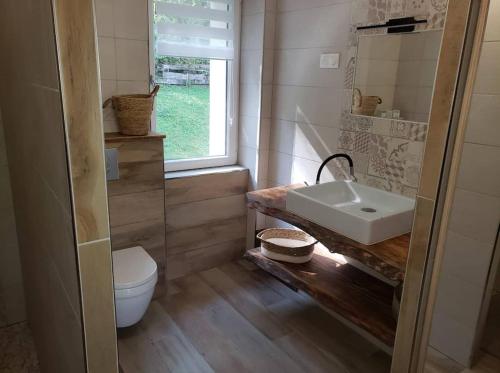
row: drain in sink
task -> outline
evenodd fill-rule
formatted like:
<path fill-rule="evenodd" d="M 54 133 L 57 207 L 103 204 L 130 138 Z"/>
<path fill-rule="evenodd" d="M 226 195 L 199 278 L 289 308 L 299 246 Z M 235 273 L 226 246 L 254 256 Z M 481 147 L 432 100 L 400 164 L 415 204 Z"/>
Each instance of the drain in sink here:
<path fill-rule="evenodd" d="M 369 207 L 363 207 L 362 206 L 361 211 L 369 213 L 373 213 L 377 211 L 376 209 Z"/>

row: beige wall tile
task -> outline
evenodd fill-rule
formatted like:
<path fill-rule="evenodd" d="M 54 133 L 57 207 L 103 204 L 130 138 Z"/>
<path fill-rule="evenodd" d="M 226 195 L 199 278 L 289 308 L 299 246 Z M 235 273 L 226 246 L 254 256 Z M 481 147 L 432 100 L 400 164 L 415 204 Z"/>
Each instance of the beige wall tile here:
<path fill-rule="evenodd" d="M 338 126 L 341 114 L 341 102 L 343 98 L 343 91 L 339 89 L 335 88 L 305 87 L 291 86 L 275 86 L 273 97 L 273 116 L 274 118 L 297 122 L 329 126 Z"/>
<path fill-rule="evenodd" d="M 240 84 L 240 116 L 256 117 L 260 117 L 261 109 L 261 87 L 260 83 L 256 84 Z"/>
<path fill-rule="evenodd" d="M 302 0 L 279 0 L 277 3 L 277 10 L 282 12 L 289 11 L 293 11 L 306 9 L 323 7 L 335 4 L 344 2 L 344 0 L 310 0 L 306 2 Z"/>
<path fill-rule="evenodd" d="M 478 286 L 472 284 L 459 278 L 447 273 L 441 273 L 434 312 L 440 314 L 447 315 L 447 317 L 454 320 L 463 326 L 470 329 L 474 329 L 478 321 L 480 311 L 485 288 L 482 285 Z M 467 301 L 463 302 L 465 298 Z"/>
<path fill-rule="evenodd" d="M 439 328 L 433 328 L 431 333 L 429 345 L 435 348 L 444 354 L 463 365 L 468 365 L 471 358 L 471 354 L 470 352 L 474 342 L 475 330 L 464 326 L 455 320 L 450 318 L 445 314 L 439 314 L 435 313 L 433 319 L 433 325 L 439 325 Z M 449 337 L 453 335 L 453 339 Z"/>
<path fill-rule="evenodd" d="M 262 13 L 265 11 L 266 1 L 264 0 L 243 0 L 242 3 L 242 14 L 245 15 L 252 15 L 260 13 Z"/>
<path fill-rule="evenodd" d="M 310 48 L 306 49 L 287 49 L 275 51 L 275 71 L 274 80 L 275 84 L 326 87 L 343 87 L 346 72 L 342 69 L 320 69 L 320 55 L 323 53 L 336 53 L 343 52 L 343 49 L 339 50 L 328 48 Z"/>
<path fill-rule="evenodd" d="M 96 20 L 97 32 L 99 36 L 104 37 L 114 37 L 114 25 L 113 0 L 95 0 L 95 6 Z"/>
<path fill-rule="evenodd" d="M 121 80 L 117 81 L 117 94 L 146 94 L 150 92 L 149 86 L 149 82 L 147 80 L 139 81 L 124 81 Z"/>
<path fill-rule="evenodd" d="M 496 237 L 498 226 L 498 222 L 500 218 L 500 198 L 498 198 L 460 189 L 456 189 L 448 228 L 463 235 L 488 244 L 493 244 Z"/>
<path fill-rule="evenodd" d="M 500 41 L 500 21 L 499 23 L 500 15 L 500 2 L 497 0 L 490 0 L 490 6 L 489 10 L 485 36 L 485 41 Z"/>
<path fill-rule="evenodd" d="M 463 149 L 461 161 L 457 183 L 457 187 L 463 189 L 474 192 L 495 196 L 500 198 L 500 174 L 495 171 L 499 169 L 500 161 L 500 147 L 467 143 L 465 143 Z"/>
<path fill-rule="evenodd" d="M 114 35 L 118 38 L 141 40 L 147 41 L 149 32 L 148 1 L 144 0 L 113 0 Z"/>
<path fill-rule="evenodd" d="M 257 84 L 260 82 L 262 70 L 262 53 L 263 53 L 261 49 L 250 50 L 246 50 L 242 49 L 240 56 L 241 65 L 240 63 L 240 84 Z"/>
<path fill-rule="evenodd" d="M 109 79 L 114 80 L 117 78 L 116 69 L 116 64 L 115 39 L 108 37 L 99 37 L 98 40 L 99 52 L 99 56 L 100 74 L 102 79 Z"/>
<path fill-rule="evenodd" d="M 256 50 L 263 49 L 264 37 L 264 14 L 244 15 L 242 16 L 241 31 L 241 49 L 243 50 L 247 49 Z"/>
<path fill-rule="evenodd" d="M 449 230 L 447 234 L 445 250 L 442 266 L 442 272 L 452 275 L 457 278 L 459 278 L 468 283 L 473 284 L 479 287 L 483 285 L 487 276 L 490 264 L 493 247 L 490 243 L 484 243 L 474 239 L 465 236 L 459 232 Z"/>
<path fill-rule="evenodd" d="M 320 8 L 310 8 L 295 12 L 278 13 L 276 20 L 276 47 L 281 49 L 294 48 L 307 48 L 337 46 L 342 47 L 347 44 L 350 27 L 350 20 L 351 3 L 344 3 Z M 304 27 L 304 25 L 309 25 L 312 27 Z"/>
<path fill-rule="evenodd" d="M 500 146 L 500 137 L 498 134 L 498 128 L 497 121 L 500 116 L 500 95 L 487 95 L 473 94 L 469 115 L 465 141 L 466 142 L 489 145 Z"/>
<path fill-rule="evenodd" d="M 148 81 L 149 75 L 149 61 L 148 42 L 144 41 L 123 39 L 116 39 L 116 55 L 117 77 L 118 80 Z"/>
<path fill-rule="evenodd" d="M 254 149 L 258 149 L 260 144 L 258 134 L 259 127 L 261 122 L 260 118 L 256 116 L 248 117 L 250 116 L 240 116 L 239 125 L 239 145 L 252 148 Z"/>
<path fill-rule="evenodd" d="M 498 62 L 500 59 L 500 41 L 498 42 L 485 42 L 483 45 L 474 88 L 474 93 L 500 95 L 500 65 Z"/>

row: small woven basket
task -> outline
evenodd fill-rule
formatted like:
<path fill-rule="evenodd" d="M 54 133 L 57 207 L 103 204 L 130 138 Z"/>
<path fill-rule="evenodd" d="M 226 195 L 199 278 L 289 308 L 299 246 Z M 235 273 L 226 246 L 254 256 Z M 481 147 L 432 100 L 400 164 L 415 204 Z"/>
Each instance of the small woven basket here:
<path fill-rule="evenodd" d="M 363 96 L 361 92 L 358 88 L 354 89 L 353 99 L 352 112 L 353 114 L 369 116 L 374 116 L 377 106 L 382 103 L 382 99 L 378 96 Z"/>
<path fill-rule="evenodd" d="M 153 110 L 154 99 L 161 86 L 156 85 L 150 94 L 138 94 L 113 96 L 105 101 L 103 105 L 103 109 L 111 103 L 117 117 L 120 133 L 124 135 L 142 136 L 148 134 L 150 130 L 151 115 Z"/>
<path fill-rule="evenodd" d="M 275 228 L 271 228 L 262 231 L 257 234 L 257 238 L 261 241 L 261 251 L 263 255 L 272 259 L 297 263 L 303 263 L 311 259 L 315 245 L 319 241 L 302 231 L 293 229 Z M 290 246 L 286 244 L 287 240 L 296 241 L 296 245 Z M 283 244 L 276 243 L 278 242 L 283 242 Z"/>

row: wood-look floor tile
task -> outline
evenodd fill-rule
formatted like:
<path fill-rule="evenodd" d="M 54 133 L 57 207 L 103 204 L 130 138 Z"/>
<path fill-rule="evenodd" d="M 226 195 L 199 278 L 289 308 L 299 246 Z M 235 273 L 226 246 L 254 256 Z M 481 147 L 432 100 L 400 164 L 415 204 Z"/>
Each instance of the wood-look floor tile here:
<path fill-rule="evenodd" d="M 250 269 L 236 261 L 217 268 L 170 281 L 168 285 L 172 290 L 169 294 L 153 302 L 144 318 L 135 328 L 120 334 L 120 360 L 124 373 L 177 372 L 280 372 L 387 373 L 390 368 L 390 357 L 339 322 L 321 308 L 310 297 L 294 291 L 259 269 Z"/>
<path fill-rule="evenodd" d="M 218 337 L 233 345 L 236 349 L 232 351 L 225 350 L 225 358 L 231 356 L 239 361 L 243 366 L 243 371 L 255 372 L 264 371 L 276 371 L 297 372 L 301 371 L 293 361 L 260 332 L 246 319 L 235 310 L 230 304 L 225 301 L 197 275 L 193 275 L 181 279 L 176 282 L 183 291 L 179 294 L 173 297 L 167 308 L 169 314 L 173 308 L 172 316 L 180 326 L 185 334 L 192 334 L 193 322 L 203 323 L 205 328 L 209 324 L 214 338 Z M 198 350 L 204 353 L 206 347 L 212 348 L 216 343 L 209 335 L 190 335 L 194 343 L 198 343 L 199 339 L 205 337 L 211 346 L 198 346 Z M 186 314 L 196 315 L 197 320 L 192 319 L 190 324 L 181 319 L 186 317 Z M 228 368 L 225 364 L 217 368 L 208 358 L 207 360 L 216 371 Z M 181 303 L 188 305 L 192 309 L 183 309 L 177 306 Z"/>
<path fill-rule="evenodd" d="M 218 268 L 215 268 L 210 270 L 202 272 L 200 275 L 209 286 L 213 289 L 230 304 L 257 329 L 268 338 L 273 340 L 284 336 L 290 333 L 290 329 L 279 320 L 272 314 L 265 309 L 265 306 L 259 303 L 250 292 L 242 288 L 232 279 Z"/>
<path fill-rule="evenodd" d="M 219 267 L 221 271 L 222 271 L 232 278 L 240 287 L 250 293 L 261 303 L 266 306 L 277 303 L 286 299 L 287 298 L 283 296 L 269 285 L 272 279 L 269 275 L 263 274 L 260 269 L 251 272 L 244 270 L 244 268 L 232 262 Z"/>

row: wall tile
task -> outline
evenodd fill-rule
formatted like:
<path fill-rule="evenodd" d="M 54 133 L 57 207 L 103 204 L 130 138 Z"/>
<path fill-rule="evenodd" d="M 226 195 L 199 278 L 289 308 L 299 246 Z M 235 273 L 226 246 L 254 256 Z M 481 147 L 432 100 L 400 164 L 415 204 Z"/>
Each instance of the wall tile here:
<path fill-rule="evenodd" d="M 261 84 L 240 84 L 240 105 L 239 107 L 241 116 L 247 116 L 260 117 L 261 93 Z"/>
<path fill-rule="evenodd" d="M 500 18 L 500 3 L 498 0 L 490 1 L 490 4 L 486 29 L 485 37 L 485 41 L 500 41 L 500 22 L 498 21 Z"/>
<path fill-rule="evenodd" d="M 460 189 L 456 189 L 449 224 L 449 229 L 460 233 L 465 236 L 469 237 L 487 244 L 493 244 L 496 237 L 498 227 L 498 223 L 500 219 L 500 198 L 485 195 Z"/>
<path fill-rule="evenodd" d="M 118 80 L 117 83 L 116 94 L 144 94 L 149 93 L 149 83 L 147 80 L 139 81 L 126 81 Z"/>
<path fill-rule="evenodd" d="M 288 154 L 280 153 L 275 151 L 271 151 L 269 158 L 269 180 L 279 185 L 287 185 L 291 183 L 292 168 L 293 160 L 293 156 Z"/>
<path fill-rule="evenodd" d="M 291 121 L 313 124 L 338 127 L 341 113 L 341 103 L 344 91 L 334 88 L 307 87 L 291 86 L 275 86 L 275 91 L 273 95 L 273 114 L 275 118 Z"/>
<path fill-rule="evenodd" d="M 317 126 L 304 123 L 298 123 L 295 127 L 295 137 L 293 147 L 293 155 L 310 160 L 321 162 L 330 155 L 336 152 L 337 148 L 337 141 L 339 134 L 339 129 L 332 127 Z"/>
<path fill-rule="evenodd" d="M 295 132 L 296 123 L 288 121 L 281 120 L 273 120 L 271 135 L 270 145 L 270 149 L 282 153 L 292 155 L 294 147 L 296 133 Z"/>
<path fill-rule="evenodd" d="M 350 3 L 345 3 L 326 7 L 305 9 L 299 12 L 294 12 L 278 13 L 276 20 L 276 32 L 275 47 L 279 49 L 325 47 L 337 46 L 341 47 L 346 45 L 348 40 L 350 27 Z M 311 25 L 305 29 L 304 25 Z"/>
<path fill-rule="evenodd" d="M 255 49 L 253 50 L 263 49 L 264 37 L 264 14 L 249 15 L 245 15 L 242 17 L 241 42 L 241 50 L 250 49 Z"/>
<path fill-rule="evenodd" d="M 498 62 L 500 59 L 500 42 L 485 42 L 483 45 L 474 88 L 474 93 L 487 94 L 500 95 L 500 65 Z"/>
<path fill-rule="evenodd" d="M 114 23 L 113 4 L 113 0 L 95 0 L 95 8 L 96 20 L 97 32 L 100 37 L 114 37 Z"/>
<path fill-rule="evenodd" d="M 500 119 L 500 95 L 486 95 L 474 94 L 472 98 L 469 115 L 465 141 L 468 142 L 489 145 L 500 146 L 500 137 L 498 134 L 498 127 L 496 124 L 499 117 Z"/>
<path fill-rule="evenodd" d="M 274 50 L 270 49 L 265 49 L 264 52 L 262 71 L 262 84 L 272 84 L 273 82 L 274 66 Z"/>
<path fill-rule="evenodd" d="M 277 3 L 277 10 L 282 12 L 291 11 L 304 10 L 306 9 L 323 7 L 345 2 L 345 0 L 310 0 L 306 2 L 302 0 L 279 0 Z"/>
<path fill-rule="evenodd" d="M 140 0 L 113 0 L 113 12 L 115 33 L 115 37 L 119 38 L 139 40 L 147 41 L 149 32 L 148 1 Z"/>
<path fill-rule="evenodd" d="M 321 53 L 337 53 L 341 51 L 330 48 L 309 48 L 307 49 L 293 49 L 277 50 L 275 53 L 275 71 L 274 80 L 275 84 L 288 85 L 313 86 L 325 87 L 342 86 L 345 75 L 344 69 L 320 69 L 319 64 Z"/>
<path fill-rule="evenodd" d="M 484 243 L 462 235 L 461 233 L 448 230 L 444 255 L 442 266 L 442 272 L 449 274 L 466 282 L 474 285 L 480 287 L 484 284 L 487 276 L 491 260 L 493 245 Z"/>
<path fill-rule="evenodd" d="M 116 39 L 116 78 L 120 80 L 149 81 L 149 59 L 148 44 L 146 41 L 142 41 L 122 39 Z"/>
<path fill-rule="evenodd" d="M 260 13 L 264 13 L 266 4 L 266 0 L 243 0 L 242 3 L 242 15 L 254 15 Z"/>
<path fill-rule="evenodd" d="M 258 149 L 259 145 L 258 136 L 258 131 L 260 123 L 260 118 L 254 117 L 240 116 L 239 125 L 239 145 L 249 147 L 254 149 Z"/>
<path fill-rule="evenodd" d="M 98 37 L 99 55 L 99 59 L 100 71 L 101 79 L 110 79 L 114 80 L 117 76 L 116 69 L 116 64 L 115 41 L 113 38 L 105 37 Z"/>
<path fill-rule="evenodd" d="M 450 318 L 445 314 L 439 314 L 435 313 L 433 317 L 433 325 L 439 325 L 439 328 L 432 328 L 429 344 L 444 354 L 465 366 L 470 362 L 472 348 L 474 341 L 475 333 L 474 329 L 468 328 L 464 326 L 460 323 Z M 453 339 L 449 337 L 453 335 Z"/>
<path fill-rule="evenodd" d="M 443 314 L 459 323 L 464 327 L 474 329 L 478 321 L 482 301 L 485 289 L 481 286 L 475 286 L 468 282 L 447 273 L 441 273 L 434 312 L 438 314 Z M 465 303 L 464 299 L 468 300 Z"/>
<path fill-rule="evenodd" d="M 259 84 L 261 78 L 262 70 L 262 50 L 242 50 L 240 56 L 241 65 L 240 66 L 240 84 Z"/>
<path fill-rule="evenodd" d="M 500 198 L 500 173 L 497 171 L 500 164 L 500 147 L 496 147 L 484 145 L 465 143 L 463 149 L 457 182 L 457 187 L 463 189 L 474 192 L 495 196 Z"/>
<path fill-rule="evenodd" d="M 276 17 L 275 13 L 271 12 L 266 12 L 264 22 L 264 35 L 263 46 L 265 49 L 269 49 L 274 48 L 275 31 L 276 23 Z"/>

